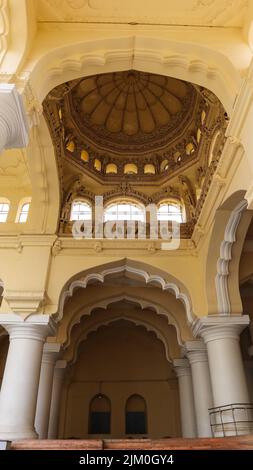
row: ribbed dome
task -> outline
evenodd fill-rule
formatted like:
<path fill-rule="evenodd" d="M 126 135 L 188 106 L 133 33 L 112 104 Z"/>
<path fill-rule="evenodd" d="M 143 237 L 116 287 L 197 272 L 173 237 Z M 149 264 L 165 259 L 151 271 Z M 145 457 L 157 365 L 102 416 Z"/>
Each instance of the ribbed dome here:
<path fill-rule="evenodd" d="M 124 151 L 124 145 L 133 150 L 139 151 L 138 146 L 149 143 L 154 146 L 162 146 L 164 137 L 168 142 L 168 133 L 180 130 L 182 124 L 186 123 L 191 101 L 195 98 L 195 91 L 193 86 L 177 79 L 158 75 L 135 71 L 127 71 L 93 76 L 85 78 L 78 82 L 72 91 L 72 101 L 71 105 L 81 132 L 89 138 L 93 139 L 105 148 L 108 144 L 114 148 L 118 145 L 118 150 Z"/>
<path fill-rule="evenodd" d="M 183 106 L 182 101 L 187 94 L 187 88 L 184 83 L 173 79 L 157 75 L 153 75 L 132 71 L 128 72 L 109 74 L 88 78 L 79 84 L 77 93 L 81 99 L 80 108 L 82 112 L 89 115 L 91 123 L 100 126 L 105 126 L 108 131 L 116 133 L 122 132 L 130 136 L 135 135 L 140 132 L 149 133 L 154 131 L 157 126 L 161 126 L 168 125 L 173 118 L 173 116 L 181 111 Z"/>

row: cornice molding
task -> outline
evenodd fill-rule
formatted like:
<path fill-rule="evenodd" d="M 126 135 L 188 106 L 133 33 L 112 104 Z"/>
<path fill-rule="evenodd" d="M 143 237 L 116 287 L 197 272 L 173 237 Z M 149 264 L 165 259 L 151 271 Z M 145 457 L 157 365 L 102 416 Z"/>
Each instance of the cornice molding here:
<path fill-rule="evenodd" d="M 0 236 L 0 249 L 15 249 L 21 254 L 23 247 L 36 246 L 40 247 L 49 246 L 47 247 L 53 246 L 57 237 L 54 235 L 43 235 L 38 234 L 38 235 L 7 235 Z"/>

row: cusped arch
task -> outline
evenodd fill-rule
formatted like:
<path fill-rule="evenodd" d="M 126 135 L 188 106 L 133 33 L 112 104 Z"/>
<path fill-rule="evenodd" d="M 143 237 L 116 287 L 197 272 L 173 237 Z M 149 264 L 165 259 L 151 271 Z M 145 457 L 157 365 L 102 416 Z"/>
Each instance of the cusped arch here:
<path fill-rule="evenodd" d="M 89 283 L 95 281 L 102 284 L 104 283 L 106 278 L 112 275 L 124 274 L 125 273 L 135 276 L 143 281 L 146 285 L 151 284 L 160 288 L 164 291 L 172 292 L 178 300 L 180 300 L 183 304 L 185 309 L 187 320 L 191 325 L 194 320 L 191 304 L 190 297 L 186 290 L 178 280 L 164 272 L 157 270 L 155 274 L 149 274 L 155 269 L 151 266 L 144 263 L 130 262 L 132 260 L 124 259 L 117 263 L 118 262 L 98 266 L 84 272 L 79 273 L 74 276 L 65 284 L 60 295 L 58 314 L 58 320 L 61 320 L 63 316 L 64 305 L 68 297 L 72 297 L 76 288 L 86 288 Z M 169 276 L 170 281 L 166 280 Z"/>
<path fill-rule="evenodd" d="M 69 364 L 74 365 L 78 357 L 78 352 L 81 345 L 87 339 L 89 334 L 97 332 L 101 328 L 105 326 L 109 326 L 114 323 L 120 320 L 124 320 L 128 321 L 138 327 L 139 326 L 143 327 L 147 332 L 151 332 L 155 334 L 156 338 L 162 342 L 165 350 L 166 359 L 171 363 L 173 362 L 173 358 L 170 353 L 169 344 L 164 334 L 152 325 L 145 321 L 137 320 L 129 317 L 119 316 L 118 318 L 112 319 L 105 319 L 101 322 L 96 325 L 94 325 L 89 328 L 82 333 L 77 340 L 73 349 L 73 355 L 69 360 Z"/>
<path fill-rule="evenodd" d="M 70 347 L 71 339 L 71 334 L 73 329 L 76 325 L 81 323 L 82 319 L 87 316 L 91 316 L 95 309 L 102 309 L 107 310 L 109 306 L 118 302 L 122 301 L 126 301 L 131 302 L 139 306 L 142 310 L 149 309 L 155 312 L 158 316 L 166 318 L 168 325 L 172 325 L 176 331 L 177 342 L 181 346 L 183 345 L 183 341 L 182 334 L 179 323 L 170 312 L 154 302 L 149 301 L 132 296 L 123 294 L 118 296 L 110 296 L 88 306 L 84 308 L 80 308 L 72 317 L 67 329 L 58 332 L 63 335 L 61 339 L 64 344 L 64 348 Z M 143 315 L 143 321 L 147 321 Z"/>
<path fill-rule="evenodd" d="M 58 47 L 47 51 L 34 62 L 30 77 L 30 83 L 35 95 L 41 103 L 49 91 L 62 83 L 78 78 L 95 74 L 135 69 L 135 70 L 159 74 L 185 80 L 200 85 L 209 89 L 220 99 L 228 114 L 231 112 L 234 100 L 239 90 L 241 79 L 239 73 L 227 56 L 218 51 L 206 46 L 192 43 L 188 46 L 185 40 L 181 42 L 151 37 L 144 37 L 137 34 L 133 36 L 119 37 L 90 40 Z"/>

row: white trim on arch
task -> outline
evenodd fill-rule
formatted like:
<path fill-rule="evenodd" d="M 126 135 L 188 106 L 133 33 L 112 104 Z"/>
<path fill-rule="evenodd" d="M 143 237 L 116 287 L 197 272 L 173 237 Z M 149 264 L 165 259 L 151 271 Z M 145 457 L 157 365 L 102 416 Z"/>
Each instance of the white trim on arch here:
<path fill-rule="evenodd" d="M 124 264 L 125 265 L 109 268 L 96 273 L 91 273 L 84 275 L 84 278 L 80 273 L 80 279 L 76 279 L 69 284 L 63 291 L 60 297 L 58 316 L 59 321 L 63 316 L 63 311 L 65 302 L 68 297 L 72 297 L 75 289 L 78 288 L 86 288 L 88 284 L 91 280 L 95 280 L 101 283 L 104 283 L 106 277 L 112 274 L 118 274 L 124 272 L 132 273 L 144 279 L 146 284 L 158 284 L 160 288 L 164 291 L 170 291 L 174 293 L 175 297 L 183 303 L 185 308 L 187 320 L 191 325 L 194 320 L 194 317 L 191 306 L 190 300 L 187 294 L 181 292 L 177 284 L 173 282 L 167 282 L 164 278 L 159 275 L 150 274 L 146 271 Z"/>
<path fill-rule="evenodd" d="M 231 311 L 231 305 L 228 288 L 229 264 L 232 258 L 232 249 L 233 245 L 236 240 L 237 229 L 241 219 L 243 211 L 246 209 L 248 202 L 244 199 L 235 207 L 231 214 L 225 229 L 224 238 L 220 246 L 220 254 L 219 258 L 217 262 L 217 271 L 215 279 L 215 284 L 218 304 L 218 308 L 219 314 L 226 315 L 230 315 Z"/>

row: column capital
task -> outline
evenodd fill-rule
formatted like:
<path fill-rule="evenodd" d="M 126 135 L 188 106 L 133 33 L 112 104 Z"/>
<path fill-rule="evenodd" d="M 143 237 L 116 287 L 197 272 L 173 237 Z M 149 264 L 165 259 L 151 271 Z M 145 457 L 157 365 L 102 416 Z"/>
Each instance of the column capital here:
<path fill-rule="evenodd" d="M 47 363 L 54 364 L 58 358 L 61 347 L 61 344 L 59 343 L 45 342 L 43 350 L 42 363 Z"/>
<path fill-rule="evenodd" d="M 18 92 L 17 92 L 15 84 L 6 84 L 2 83 L 0 86 L 0 104 L 1 102 L 0 111 L 0 153 L 3 149 L 14 148 L 22 148 L 28 146 L 28 124 L 22 99 Z"/>
<path fill-rule="evenodd" d="M 25 319 L 15 314 L 0 314 L 0 324 L 6 329 L 10 336 L 10 341 L 14 339 L 32 339 L 40 341 L 44 341 L 47 336 L 54 335 L 56 331 L 56 325 L 54 320 L 48 315 L 32 315 Z"/>
<path fill-rule="evenodd" d="M 239 341 L 239 336 L 241 332 L 249 323 L 249 315 L 231 315 L 227 316 L 215 315 L 211 315 L 209 316 L 200 318 L 194 322 L 193 328 L 193 332 L 194 336 L 200 336 L 204 339 L 205 343 L 209 343 L 208 342 L 226 338 L 235 339 Z"/>
<path fill-rule="evenodd" d="M 184 358 L 180 358 L 182 359 L 175 359 L 173 362 L 173 367 L 177 377 L 186 376 L 191 376 L 191 370 L 190 365 L 188 359 Z"/>
<path fill-rule="evenodd" d="M 183 347 L 184 352 L 188 359 L 191 365 L 192 364 L 198 362 L 208 362 L 207 350 L 204 341 L 200 340 L 195 340 L 191 341 L 187 341 L 184 345 L 184 349 Z"/>

